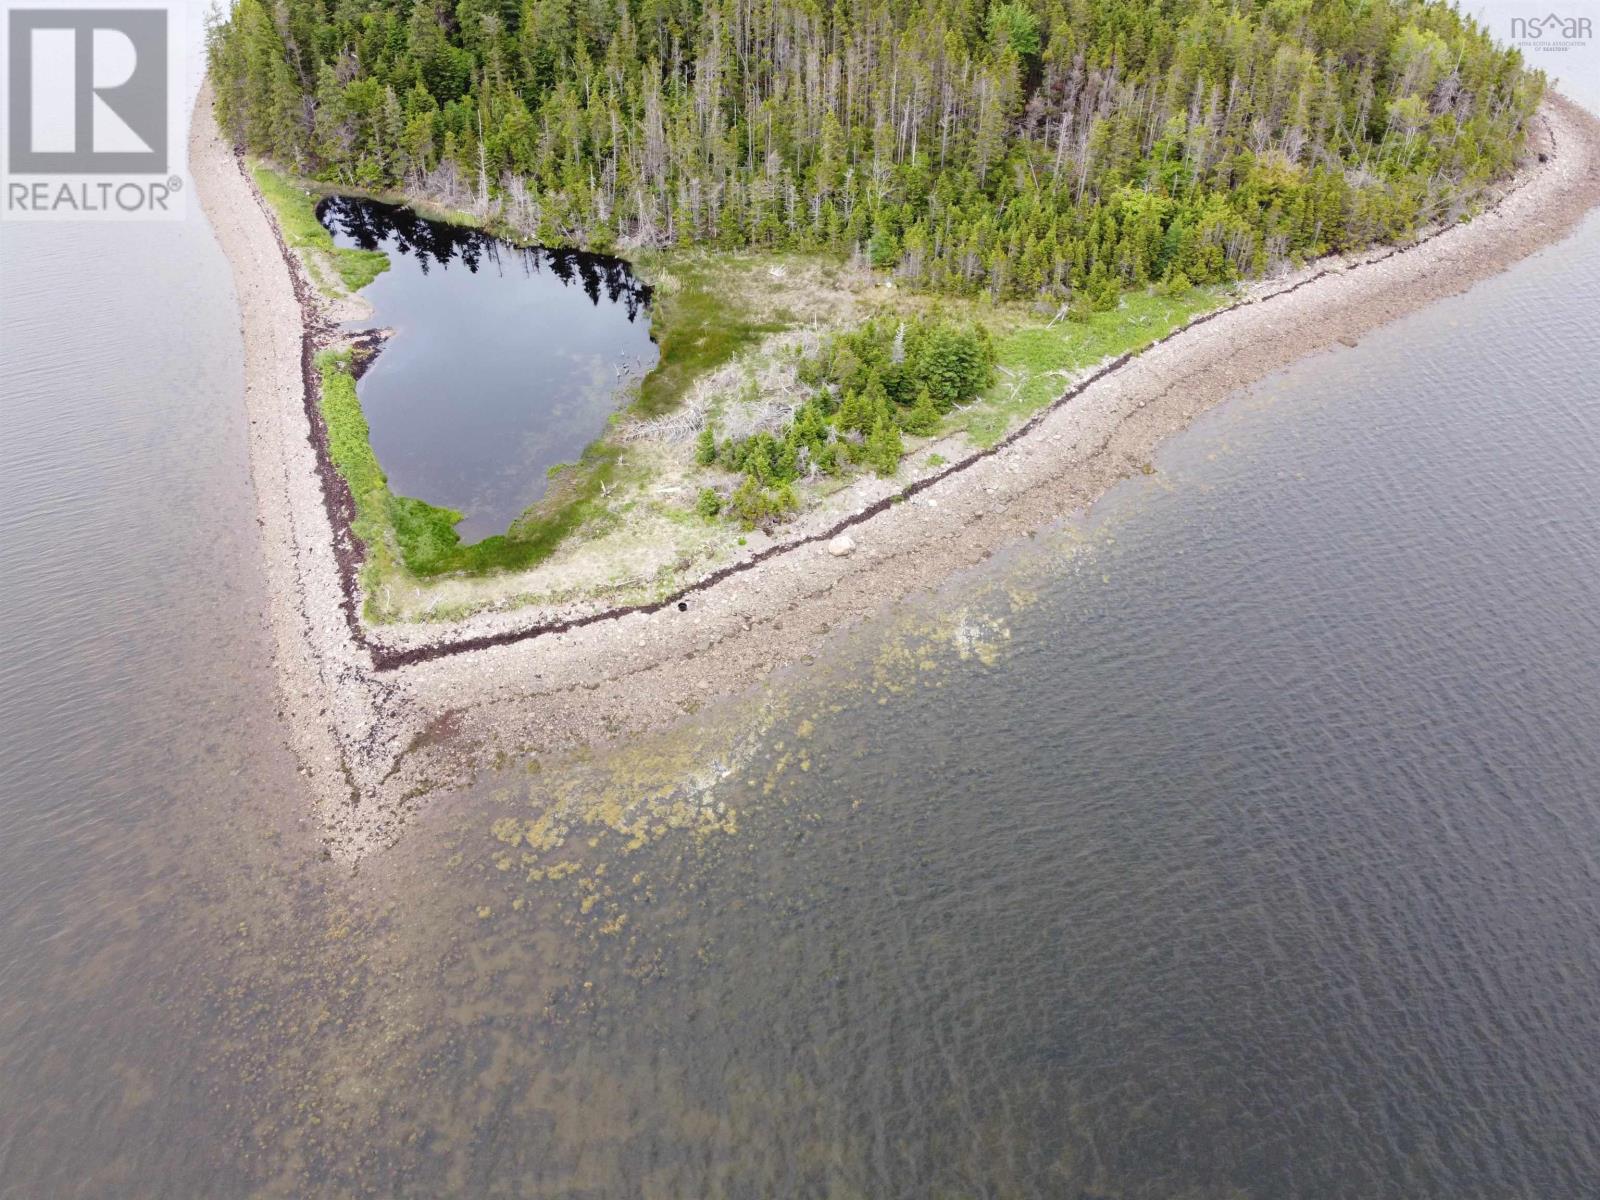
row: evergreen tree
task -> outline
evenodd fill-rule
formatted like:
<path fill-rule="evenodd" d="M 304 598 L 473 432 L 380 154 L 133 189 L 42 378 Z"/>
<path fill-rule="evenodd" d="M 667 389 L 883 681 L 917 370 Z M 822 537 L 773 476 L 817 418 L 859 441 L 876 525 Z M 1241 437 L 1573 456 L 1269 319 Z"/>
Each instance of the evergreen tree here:
<path fill-rule="evenodd" d="M 1183 277 L 1195 284 L 1228 280 L 1287 259 L 1353 249 L 1461 213 L 1514 165 L 1544 80 L 1443 0 L 1246 0 L 1220 8 L 1211 0 L 836 0 L 362 0 L 237 0 L 207 38 L 220 121 L 237 143 L 334 184 L 401 187 L 423 198 L 480 205 L 549 243 L 754 246 L 859 254 L 925 288 L 1005 298 L 1044 295 L 1105 305 L 1116 288 Z"/>
<path fill-rule="evenodd" d="M 900 432 L 892 417 L 885 410 L 879 416 L 867 440 L 865 460 L 879 475 L 888 477 L 894 474 L 904 453 Z"/>

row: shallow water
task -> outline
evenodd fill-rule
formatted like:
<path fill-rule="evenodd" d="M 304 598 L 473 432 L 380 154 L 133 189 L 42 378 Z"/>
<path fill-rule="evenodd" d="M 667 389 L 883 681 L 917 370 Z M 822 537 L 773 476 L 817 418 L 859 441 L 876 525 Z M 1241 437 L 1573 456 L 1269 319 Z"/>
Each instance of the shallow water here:
<path fill-rule="evenodd" d="M 325 861 L 274 716 L 227 271 L 201 225 L 118 234 L 0 226 L 7 434 L 0 442 L 0 528 L 12 570 L 0 576 L 0 1196 L 640 1196 L 1589 1197 L 1600 1171 L 1600 461 L 1599 220 L 1571 241 L 1454 300 L 1279 375 L 1206 416 L 1100 506 L 837 643 L 833 657 L 655 737 L 561 761 L 514 763 L 431 805 L 398 848 L 351 871 Z"/>
<path fill-rule="evenodd" d="M 649 335 L 648 292 L 620 259 L 576 252 L 518 248 L 471 229 L 422 219 L 407 210 L 362 199 L 336 198 L 322 204 L 319 214 L 339 245 L 388 251 L 392 266 L 361 292 L 375 307 L 372 323 L 396 332 L 357 387 L 375 450 L 395 492 L 466 513 L 456 530 L 467 543 L 501 532 L 545 493 L 549 469 L 575 460 L 601 432 L 627 392 L 655 363 L 659 354 Z"/>

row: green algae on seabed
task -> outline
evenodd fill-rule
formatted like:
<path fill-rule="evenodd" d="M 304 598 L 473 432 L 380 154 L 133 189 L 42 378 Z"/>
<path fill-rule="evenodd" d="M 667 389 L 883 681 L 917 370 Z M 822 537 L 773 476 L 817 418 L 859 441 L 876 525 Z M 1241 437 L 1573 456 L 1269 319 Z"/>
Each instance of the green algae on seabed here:
<path fill-rule="evenodd" d="M 886 702 L 917 687 L 941 687 L 953 671 L 997 666 L 1011 639 L 1010 616 L 1036 603 L 1038 591 L 1009 583 L 980 587 L 970 600 L 946 612 L 913 609 L 894 618 L 887 629 L 875 627 L 870 645 L 855 635 L 839 661 L 852 667 L 817 664 L 802 676 L 762 685 L 757 696 L 713 703 L 693 719 L 613 748 L 579 751 L 497 789 L 494 800 L 502 809 L 488 824 L 490 874 L 504 878 L 506 892 L 472 901 L 504 914 L 552 911 L 565 923 L 580 922 L 598 938 L 620 935 L 630 926 L 630 905 L 652 888 L 642 852 L 677 837 L 702 852 L 747 832 L 749 814 L 723 797 L 723 783 L 735 784 L 744 795 L 786 806 L 793 781 L 826 764 L 816 742 L 818 728 L 852 706 Z M 507 760 L 502 776 L 524 775 Z M 858 810 L 865 801 L 856 797 L 847 807 Z"/>
<path fill-rule="evenodd" d="M 664 1010 L 697 993 L 703 971 L 738 967 L 739 944 L 718 937 L 726 925 L 704 919 L 708 880 L 748 863 L 752 846 L 855 822 L 879 800 L 847 782 L 864 744 L 853 718 L 886 685 L 934 687 L 985 667 L 958 630 L 981 629 L 1002 663 L 1011 643 L 998 634 L 1060 570 L 1096 567 L 1090 547 L 1062 545 L 1052 533 L 1033 543 L 1022 569 L 1010 562 L 1000 582 L 963 582 L 946 612 L 941 594 L 842 638 L 839 654 L 735 702 L 709 704 L 702 719 L 621 746 L 543 760 L 533 776 L 519 760 L 483 778 L 492 795 L 464 794 L 458 809 L 382 862 L 376 860 L 344 889 L 302 888 L 287 906 L 262 890 L 278 869 L 244 872 L 235 880 L 250 903 L 251 935 L 219 923 L 215 974 L 198 987 L 218 1031 L 211 1064 L 239 1080 L 252 1099 L 243 1135 L 280 1191 L 301 1195 L 370 1176 L 369 1151 L 415 1181 L 470 1177 L 482 1129 L 535 1131 L 550 1171 L 526 1181 L 525 1194 L 556 1197 L 632 1180 L 640 1132 L 712 1153 L 729 1151 L 729 1129 L 819 1130 L 794 1145 L 786 1166 L 831 1171 L 870 1152 L 851 1121 L 817 1119 L 828 1098 L 813 1077 L 732 1071 L 708 1092 L 679 1056 L 596 1054 L 605 1044 L 648 1045 Z M 520 863 L 528 828 L 552 801 L 607 814 L 634 795 L 662 800 L 675 779 L 683 802 L 702 810 L 720 799 L 735 813 L 733 833 L 694 821 L 646 831 L 650 844 L 627 853 L 628 828 L 574 816 L 542 879 L 529 882 Z M 998 1117 L 983 1147 L 1012 1154 Z M 636 1042 L 614 1040 L 624 1028 L 645 1031 Z M 840 1184 L 830 1194 L 871 1194 Z M 900 649 L 878 654 L 884 636 Z"/>

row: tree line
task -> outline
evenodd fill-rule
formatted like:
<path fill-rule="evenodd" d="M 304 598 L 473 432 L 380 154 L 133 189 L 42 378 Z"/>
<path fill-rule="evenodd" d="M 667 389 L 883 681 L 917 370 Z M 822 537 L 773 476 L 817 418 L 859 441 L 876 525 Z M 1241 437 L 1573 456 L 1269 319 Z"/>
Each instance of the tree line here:
<path fill-rule="evenodd" d="M 857 257 L 917 285 L 956 293 L 1110 303 L 1124 285 L 1210 283 L 1263 272 L 1283 261 L 1360 248 L 1460 214 L 1512 167 L 1544 79 L 1452 6 L 1432 0 L 240 0 L 209 34 L 218 115 L 232 137 L 254 151 L 335 186 L 398 190 L 478 212 L 546 245 L 590 247 L 708 245 L 826 252 Z"/>

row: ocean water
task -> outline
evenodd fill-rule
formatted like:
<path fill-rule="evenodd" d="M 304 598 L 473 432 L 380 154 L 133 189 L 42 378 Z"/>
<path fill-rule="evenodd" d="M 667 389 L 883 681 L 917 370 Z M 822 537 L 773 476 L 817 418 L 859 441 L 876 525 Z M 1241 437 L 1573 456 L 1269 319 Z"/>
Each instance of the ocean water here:
<path fill-rule="evenodd" d="M 0 731 L 0 1196 L 400 1196 L 1590 1197 L 1600 1167 L 1600 384 L 1600 220 L 1502 277 L 1245 391 L 1165 445 L 1158 473 L 838 641 L 829 657 L 651 737 L 562 759 L 508 763 L 429 805 L 397 848 L 351 869 L 326 860 L 275 714 L 227 267 L 200 220 L 140 231 L 0 227 L 5 433 L 0 440 Z"/>

